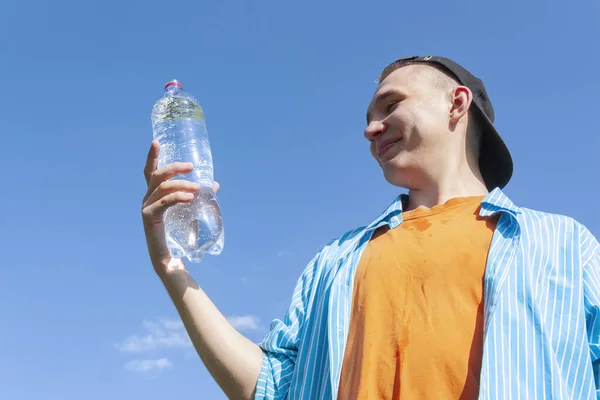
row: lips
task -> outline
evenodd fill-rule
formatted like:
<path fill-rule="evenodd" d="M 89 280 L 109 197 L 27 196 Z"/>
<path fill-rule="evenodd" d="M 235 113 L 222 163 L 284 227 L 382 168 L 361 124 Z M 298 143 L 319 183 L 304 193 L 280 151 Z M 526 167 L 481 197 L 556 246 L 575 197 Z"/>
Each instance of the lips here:
<path fill-rule="evenodd" d="M 383 142 L 377 146 L 377 154 L 379 158 L 385 154 L 388 150 L 401 140 L 402 139 L 395 139 L 391 140 L 387 140 Z"/>

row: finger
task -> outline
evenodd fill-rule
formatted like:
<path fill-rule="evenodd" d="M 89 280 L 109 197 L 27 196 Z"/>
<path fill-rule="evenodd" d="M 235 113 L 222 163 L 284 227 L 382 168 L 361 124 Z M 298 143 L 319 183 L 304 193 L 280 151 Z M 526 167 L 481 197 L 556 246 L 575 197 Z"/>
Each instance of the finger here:
<path fill-rule="evenodd" d="M 215 193 L 219 191 L 220 188 L 220 184 L 216 181 L 214 181 L 214 187 Z"/>
<path fill-rule="evenodd" d="M 167 209 L 177 204 L 182 203 L 189 203 L 194 199 L 194 195 L 192 193 L 180 192 L 175 192 L 167 195 L 163 197 L 159 200 L 147 206 L 142 209 L 142 214 L 145 221 L 150 223 L 156 221 L 162 220 L 163 216 Z"/>
<path fill-rule="evenodd" d="M 193 170 L 193 163 L 175 162 L 154 171 L 151 175 L 150 182 L 148 186 L 148 193 L 152 192 L 162 183 L 180 174 L 187 174 Z"/>
<path fill-rule="evenodd" d="M 198 184 L 190 181 L 184 180 L 173 180 L 171 181 L 166 181 L 162 183 L 151 193 L 144 200 L 143 204 L 148 205 L 153 203 L 159 200 L 163 197 L 169 194 L 176 192 L 182 192 L 193 193 L 198 191 L 202 187 Z"/>
<path fill-rule="evenodd" d="M 153 172 L 157 169 L 158 163 L 158 157 L 160 149 L 159 141 L 153 140 L 149 149 L 146 162 L 144 169 L 144 174 L 147 184 L 149 184 Z"/>

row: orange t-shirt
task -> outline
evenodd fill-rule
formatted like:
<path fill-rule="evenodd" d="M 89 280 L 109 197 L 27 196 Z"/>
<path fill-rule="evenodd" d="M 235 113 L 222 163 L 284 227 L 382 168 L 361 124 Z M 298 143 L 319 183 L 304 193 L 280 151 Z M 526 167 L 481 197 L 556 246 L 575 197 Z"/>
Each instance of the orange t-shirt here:
<path fill-rule="evenodd" d="M 349 334 L 342 367 L 338 400 L 355 399 L 476 399 L 478 395 L 483 341 L 483 280 L 487 256 L 497 219 L 479 217 L 480 197 L 454 198 L 430 209 L 422 208 L 403 213 L 403 223 L 393 230 L 387 228 L 378 230 L 368 244 L 358 265 L 355 280 Z"/>

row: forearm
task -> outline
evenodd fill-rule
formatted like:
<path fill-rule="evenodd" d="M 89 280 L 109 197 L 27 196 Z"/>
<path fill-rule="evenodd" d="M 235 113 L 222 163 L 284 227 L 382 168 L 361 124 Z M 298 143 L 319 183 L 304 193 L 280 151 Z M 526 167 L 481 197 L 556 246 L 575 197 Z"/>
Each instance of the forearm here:
<path fill-rule="evenodd" d="M 179 313 L 196 351 L 215 380 L 230 399 L 252 399 L 257 380 L 260 373 L 262 361 L 262 349 L 239 333 L 227 320 L 197 284 L 186 270 L 163 271 L 159 275 Z"/>

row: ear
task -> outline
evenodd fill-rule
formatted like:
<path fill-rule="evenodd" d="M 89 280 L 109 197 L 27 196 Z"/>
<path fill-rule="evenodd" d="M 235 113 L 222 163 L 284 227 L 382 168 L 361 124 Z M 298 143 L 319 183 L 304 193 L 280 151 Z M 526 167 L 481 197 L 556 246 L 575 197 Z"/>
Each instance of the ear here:
<path fill-rule="evenodd" d="M 473 95 L 469 88 L 463 86 L 459 86 L 454 89 L 450 92 L 451 100 L 452 104 L 449 112 L 450 122 L 455 125 L 464 115 L 468 113 L 471 104 L 473 99 Z"/>

